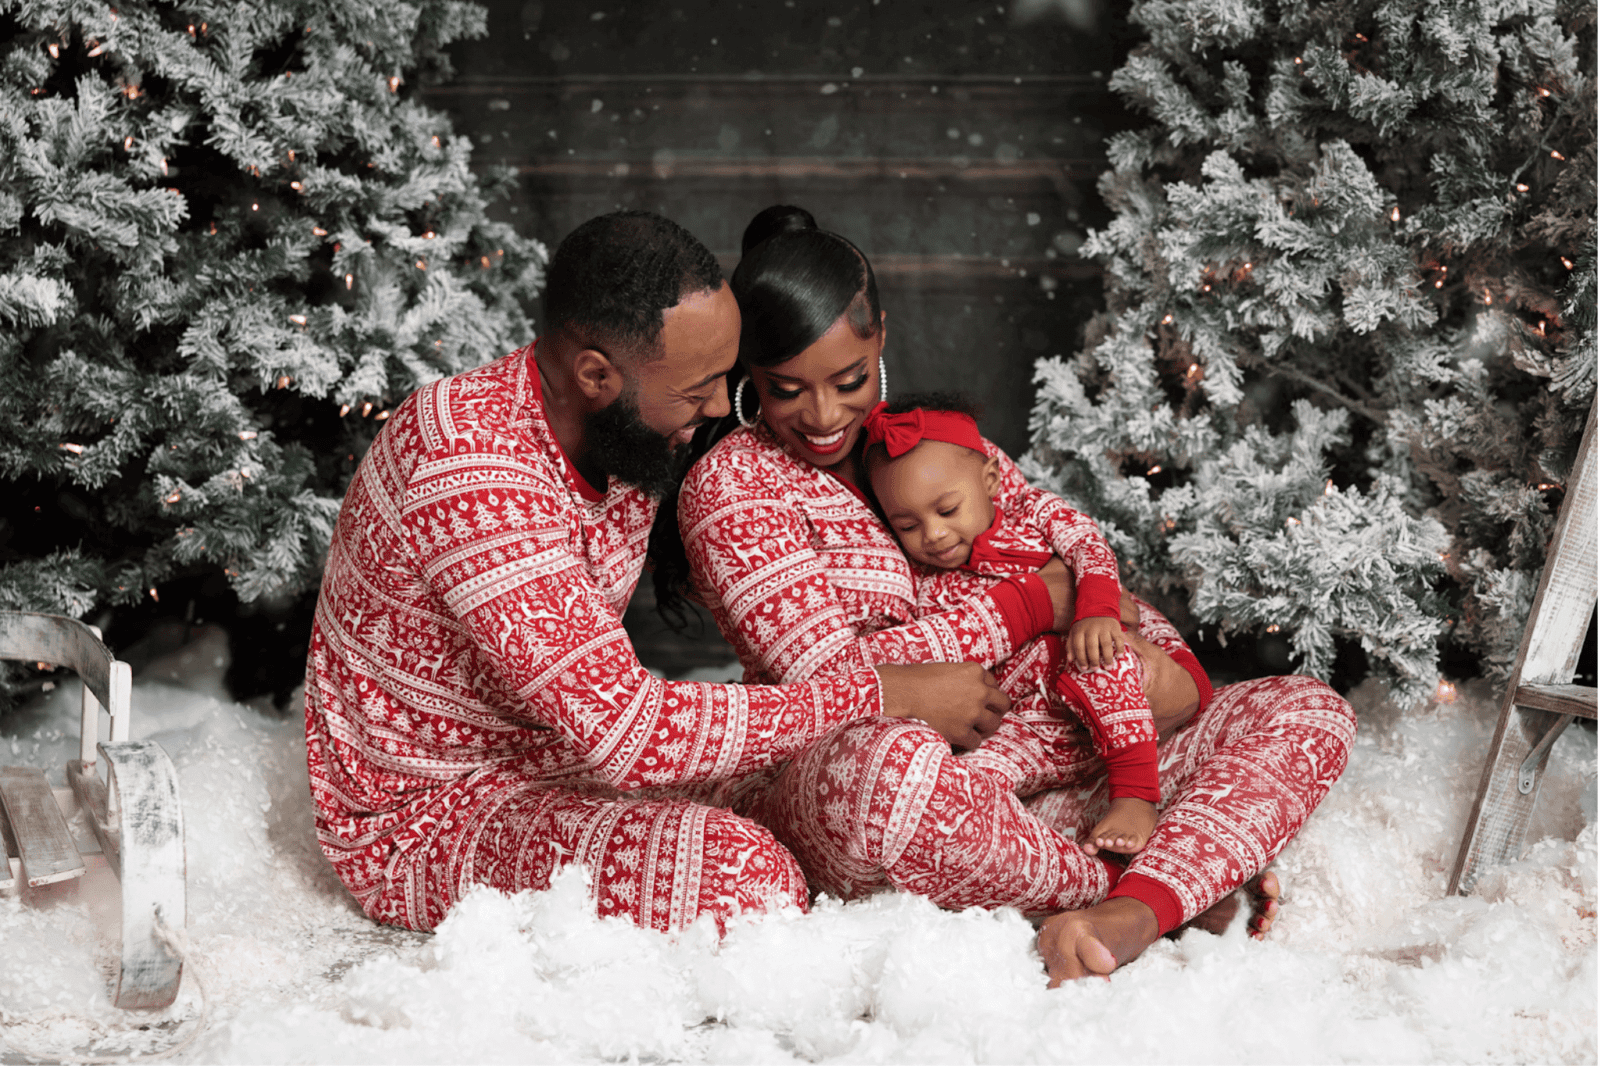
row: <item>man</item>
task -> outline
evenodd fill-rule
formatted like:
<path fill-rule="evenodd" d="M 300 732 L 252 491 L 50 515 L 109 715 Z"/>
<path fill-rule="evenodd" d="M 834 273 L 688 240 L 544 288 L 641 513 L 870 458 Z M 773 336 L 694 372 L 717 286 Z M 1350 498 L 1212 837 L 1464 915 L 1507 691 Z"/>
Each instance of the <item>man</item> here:
<path fill-rule="evenodd" d="M 341 878 L 371 917 L 417 929 L 433 928 L 474 882 L 508 891 L 545 887 L 558 866 L 577 861 L 590 871 L 599 912 L 662 930 L 788 901 L 805 906 L 805 883 L 795 860 L 764 828 L 712 803 L 721 785 L 786 760 L 843 722 L 875 715 L 921 718 L 958 746 L 973 747 L 996 729 L 1009 701 L 975 664 L 892 666 L 780 688 L 662 682 L 642 668 L 619 621 L 641 572 L 657 499 L 681 477 L 681 456 L 696 426 L 729 411 L 725 379 L 738 353 L 740 313 L 713 256 L 681 227 L 651 214 L 626 212 L 591 220 L 566 238 L 551 261 L 546 296 L 547 330 L 540 342 L 481 368 L 427 385 L 402 404 L 365 457 L 344 501 L 332 541 L 312 636 L 306 698 L 308 759 L 320 843 Z"/>

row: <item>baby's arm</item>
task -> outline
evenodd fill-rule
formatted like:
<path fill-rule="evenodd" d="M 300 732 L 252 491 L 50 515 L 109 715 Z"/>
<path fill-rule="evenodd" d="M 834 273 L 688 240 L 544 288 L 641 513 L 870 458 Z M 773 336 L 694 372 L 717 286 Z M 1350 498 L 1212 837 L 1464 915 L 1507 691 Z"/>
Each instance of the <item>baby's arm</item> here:
<path fill-rule="evenodd" d="M 1052 493 L 1031 488 L 1018 495 L 1010 507 L 1020 508 L 1025 522 L 1045 536 L 1054 551 L 1072 569 L 1078 591 L 1075 618 L 1067 639 L 1067 657 L 1081 670 L 1110 664 L 1123 650 L 1121 587 L 1116 559 L 1095 522 Z"/>

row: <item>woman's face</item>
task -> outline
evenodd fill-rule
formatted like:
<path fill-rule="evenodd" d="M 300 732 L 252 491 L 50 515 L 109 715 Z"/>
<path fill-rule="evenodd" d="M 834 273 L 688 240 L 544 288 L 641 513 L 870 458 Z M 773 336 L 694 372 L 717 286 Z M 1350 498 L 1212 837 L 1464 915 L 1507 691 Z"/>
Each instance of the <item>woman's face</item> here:
<path fill-rule="evenodd" d="M 770 429 L 799 456 L 820 467 L 835 467 L 850 455 L 858 439 L 864 419 L 880 398 L 879 359 L 886 338 L 882 323 L 875 336 L 860 338 L 843 316 L 821 338 L 790 360 L 770 368 L 751 368 L 751 376 L 760 401 L 761 417 Z"/>

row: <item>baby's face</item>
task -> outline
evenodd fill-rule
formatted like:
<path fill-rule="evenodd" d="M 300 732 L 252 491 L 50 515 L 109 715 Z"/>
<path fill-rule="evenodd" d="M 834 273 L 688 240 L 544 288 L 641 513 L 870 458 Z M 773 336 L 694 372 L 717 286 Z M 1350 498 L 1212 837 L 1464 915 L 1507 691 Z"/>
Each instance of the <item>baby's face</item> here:
<path fill-rule="evenodd" d="M 970 449 L 941 441 L 925 440 L 899 458 L 874 461 L 870 473 L 871 483 L 888 521 L 910 559 L 932 568 L 956 568 L 968 562 L 974 540 L 988 529 L 994 518 L 992 495 L 998 484 L 998 463 Z"/>

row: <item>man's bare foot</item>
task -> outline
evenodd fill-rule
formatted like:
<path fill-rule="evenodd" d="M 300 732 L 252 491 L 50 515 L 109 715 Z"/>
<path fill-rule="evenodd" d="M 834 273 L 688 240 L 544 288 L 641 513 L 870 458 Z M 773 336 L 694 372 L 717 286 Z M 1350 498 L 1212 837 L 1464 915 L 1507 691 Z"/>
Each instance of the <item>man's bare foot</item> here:
<path fill-rule="evenodd" d="M 1037 945 L 1049 973 L 1049 987 L 1056 987 L 1064 981 L 1094 975 L 1103 977 L 1130 961 L 1158 938 L 1160 930 L 1154 911 L 1147 905 L 1129 897 L 1115 897 L 1083 910 L 1058 913 L 1046 920 L 1039 931 Z"/>
<path fill-rule="evenodd" d="M 1243 899 L 1249 899 L 1252 913 L 1248 923 L 1249 934 L 1252 938 L 1261 939 L 1269 932 L 1280 912 L 1281 883 L 1273 872 L 1265 871 L 1234 892 L 1230 893 L 1175 931 L 1174 935 L 1184 929 L 1195 928 L 1217 935 L 1222 935 L 1234 920 Z"/>
<path fill-rule="evenodd" d="M 1081 848 L 1087 854 L 1095 856 L 1101 849 L 1132 855 L 1144 847 L 1156 825 L 1157 813 L 1155 805 L 1149 801 L 1125 796 L 1111 800 L 1109 813 L 1090 831 Z"/>

